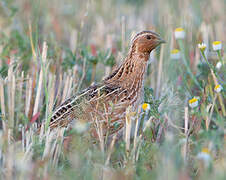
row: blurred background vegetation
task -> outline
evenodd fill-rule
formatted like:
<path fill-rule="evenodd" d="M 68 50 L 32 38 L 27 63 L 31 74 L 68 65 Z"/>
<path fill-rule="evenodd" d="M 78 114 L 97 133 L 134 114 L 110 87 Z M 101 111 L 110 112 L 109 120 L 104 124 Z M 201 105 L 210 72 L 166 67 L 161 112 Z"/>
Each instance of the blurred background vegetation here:
<path fill-rule="evenodd" d="M 226 0 L 103 0 L 0 0 L 0 97 L 1 102 L 0 113 L 1 126 L 0 141 L 0 178 L 6 179 L 89 179 L 225 179 L 226 165 L 226 135 L 225 112 L 223 107 L 225 103 L 225 65 L 216 72 L 218 79 L 223 88 L 221 94 L 215 94 L 214 89 L 214 79 L 198 48 L 197 44 L 203 42 L 207 45 L 205 55 L 210 63 L 215 66 L 221 57 L 225 63 L 226 19 Z M 151 107 L 150 111 L 140 113 L 141 119 L 145 122 L 151 118 L 151 124 L 142 135 L 138 148 L 135 153 L 125 151 L 125 141 L 117 142 L 112 149 L 106 142 L 103 151 L 98 144 L 93 144 L 89 138 L 79 132 L 69 132 L 58 130 L 56 138 L 48 130 L 40 135 L 35 134 L 36 125 L 31 122 L 46 122 L 54 107 L 58 105 L 66 98 L 86 87 L 94 81 L 98 82 L 106 76 L 123 60 L 130 45 L 130 41 L 134 34 L 143 30 L 152 30 L 160 34 L 168 42 L 151 54 L 145 85 L 146 89 L 145 100 Z M 175 40 L 174 31 L 177 27 L 181 27 L 185 30 L 186 36 L 184 40 Z M 188 100 L 195 96 L 199 96 L 199 106 L 194 109 L 189 108 Z M 222 41 L 223 47 L 219 54 L 212 49 L 212 41 Z M 171 49 L 179 49 L 182 57 L 177 60 L 171 58 Z M 189 68 L 199 85 L 194 80 L 189 73 Z M 49 48 L 43 48 L 44 40 Z M 47 49 L 47 58 L 42 56 Z M 184 128 L 188 119 L 188 129 Z M 182 60 L 187 62 L 188 68 Z M 68 138 L 68 133 L 73 136 Z"/>

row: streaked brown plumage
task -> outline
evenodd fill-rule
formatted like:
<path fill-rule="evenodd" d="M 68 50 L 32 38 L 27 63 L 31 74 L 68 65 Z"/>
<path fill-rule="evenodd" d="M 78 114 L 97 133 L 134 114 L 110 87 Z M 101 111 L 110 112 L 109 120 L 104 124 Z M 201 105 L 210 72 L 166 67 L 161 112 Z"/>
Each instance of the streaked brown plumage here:
<path fill-rule="evenodd" d="M 97 120 L 102 125 L 105 135 L 107 131 L 111 134 L 117 132 L 124 127 L 126 110 L 128 106 L 132 106 L 133 110 L 135 111 L 140 103 L 142 103 L 143 95 L 143 82 L 148 63 L 150 52 L 163 42 L 159 35 L 151 31 L 142 31 L 135 36 L 133 40 L 128 54 L 121 65 L 108 77 L 98 84 L 93 85 L 84 90 L 80 93 L 73 96 L 68 99 L 55 110 L 51 118 L 50 127 L 54 128 L 59 126 L 64 127 L 74 121 L 79 120 L 88 121 L 91 125 L 90 131 L 95 137 L 95 121 Z"/>

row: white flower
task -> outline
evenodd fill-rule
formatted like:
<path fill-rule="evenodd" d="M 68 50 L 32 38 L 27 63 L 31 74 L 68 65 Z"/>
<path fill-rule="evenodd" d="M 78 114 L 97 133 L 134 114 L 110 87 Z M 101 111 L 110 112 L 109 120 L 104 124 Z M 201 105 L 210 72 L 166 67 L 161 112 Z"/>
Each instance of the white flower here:
<path fill-rule="evenodd" d="M 222 63 L 219 61 L 218 63 L 217 61 L 216 68 L 218 70 L 222 67 Z"/>
<path fill-rule="evenodd" d="M 222 49 L 222 45 L 221 41 L 215 41 L 212 43 L 213 49 L 214 51 L 221 50 Z"/>
<path fill-rule="evenodd" d="M 206 47 L 206 44 L 204 43 L 200 43 L 202 44 L 198 44 L 198 48 L 202 51 L 205 51 Z"/>
<path fill-rule="evenodd" d="M 214 91 L 218 93 L 224 88 L 219 84 L 215 86 Z"/>
<path fill-rule="evenodd" d="M 83 121 L 77 120 L 75 123 L 74 128 L 75 126 L 75 130 L 79 133 L 82 133 L 86 131 L 88 128 L 88 123 Z"/>
<path fill-rule="evenodd" d="M 149 111 L 151 107 L 150 108 L 150 104 L 146 103 L 143 103 L 142 105 L 142 109 L 145 111 Z"/>
<path fill-rule="evenodd" d="M 176 40 L 177 39 L 184 39 L 185 37 L 185 32 L 183 28 L 176 28 L 174 32 Z"/>
<path fill-rule="evenodd" d="M 180 59 L 180 51 L 178 49 L 174 49 L 172 50 L 171 51 L 171 57 L 170 55 L 171 59 Z"/>
<path fill-rule="evenodd" d="M 199 98 L 195 97 L 189 100 L 189 106 L 192 108 L 194 108 L 198 106 L 198 99 Z"/>
<path fill-rule="evenodd" d="M 203 148 L 201 152 L 197 154 L 197 159 L 202 160 L 204 163 L 206 168 L 207 167 L 208 167 L 212 159 L 210 155 L 209 149 L 207 148 Z"/>

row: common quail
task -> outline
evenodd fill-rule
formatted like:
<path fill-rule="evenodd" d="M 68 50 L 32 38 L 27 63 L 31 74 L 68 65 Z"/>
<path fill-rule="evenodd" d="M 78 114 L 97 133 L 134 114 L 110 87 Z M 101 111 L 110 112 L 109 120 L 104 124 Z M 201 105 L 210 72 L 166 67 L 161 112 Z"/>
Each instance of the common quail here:
<path fill-rule="evenodd" d="M 109 135 L 116 133 L 123 129 L 125 122 L 126 109 L 130 106 L 135 111 L 142 102 L 143 100 L 143 93 L 144 79 L 148 64 L 149 56 L 151 51 L 161 44 L 165 42 L 157 33 L 150 31 L 142 31 L 133 38 L 131 46 L 127 55 L 121 65 L 106 78 L 99 83 L 92 85 L 86 89 L 68 99 L 55 109 L 51 118 L 50 127 L 52 129 L 56 127 L 67 127 L 71 122 L 82 121 L 90 123 L 90 131 L 92 135 L 96 136 L 95 125 L 97 122 L 102 126 L 104 136 L 108 132 Z"/>

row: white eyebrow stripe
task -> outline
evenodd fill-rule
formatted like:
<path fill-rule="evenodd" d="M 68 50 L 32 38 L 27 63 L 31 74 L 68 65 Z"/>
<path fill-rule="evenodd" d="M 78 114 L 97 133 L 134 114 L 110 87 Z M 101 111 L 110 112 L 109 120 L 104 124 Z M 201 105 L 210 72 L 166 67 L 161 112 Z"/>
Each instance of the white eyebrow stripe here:
<path fill-rule="evenodd" d="M 149 33 L 146 33 L 139 35 L 137 37 L 133 37 L 135 38 L 131 41 L 133 42 L 138 38 L 142 36 L 149 35 L 151 34 Z"/>

